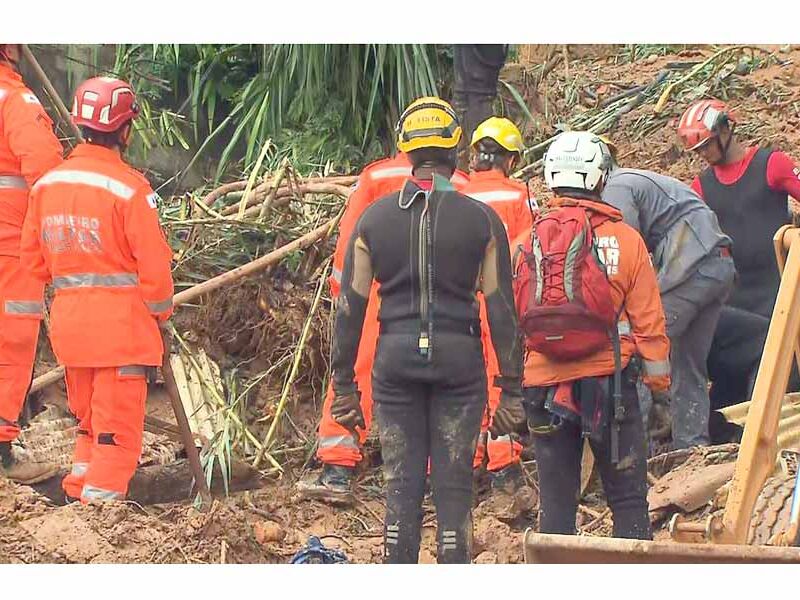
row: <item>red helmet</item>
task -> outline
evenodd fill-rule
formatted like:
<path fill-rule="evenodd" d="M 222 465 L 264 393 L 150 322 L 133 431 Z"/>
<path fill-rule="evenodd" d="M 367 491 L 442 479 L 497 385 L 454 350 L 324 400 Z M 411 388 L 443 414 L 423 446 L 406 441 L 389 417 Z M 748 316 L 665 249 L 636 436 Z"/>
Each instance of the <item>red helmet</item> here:
<path fill-rule="evenodd" d="M 139 113 L 139 109 L 134 92 L 128 83 L 119 79 L 108 77 L 95 77 L 87 80 L 80 85 L 76 91 L 72 111 L 72 117 L 75 124 L 79 126 L 84 126 L 97 131 L 106 132 L 114 132 Z"/>
<path fill-rule="evenodd" d="M 678 134 L 687 150 L 694 150 L 717 135 L 720 126 L 727 123 L 734 123 L 736 119 L 725 103 L 719 100 L 714 99 L 710 100 L 703 100 L 696 102 L 689 107 L 682 116 L 678 125 Z"/>

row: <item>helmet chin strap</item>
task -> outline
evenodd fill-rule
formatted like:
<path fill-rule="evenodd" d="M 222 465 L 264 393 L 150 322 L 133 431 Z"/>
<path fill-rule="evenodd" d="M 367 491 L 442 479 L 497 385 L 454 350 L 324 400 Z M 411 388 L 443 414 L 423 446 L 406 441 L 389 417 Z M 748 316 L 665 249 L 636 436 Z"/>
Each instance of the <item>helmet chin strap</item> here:
<path fill-rule="evenodd" d="M 716 136 L 715 139 L 718 149 L 720 153 L 720 160 L 718 164 L 725 164 L 727 160 L 730 147 L 733 140 L 733 132 L 735 127 L 735 123 L 731 123 L 728 127 L 729 135 L 724 145 L 721 141 L 719 132 Z"/>

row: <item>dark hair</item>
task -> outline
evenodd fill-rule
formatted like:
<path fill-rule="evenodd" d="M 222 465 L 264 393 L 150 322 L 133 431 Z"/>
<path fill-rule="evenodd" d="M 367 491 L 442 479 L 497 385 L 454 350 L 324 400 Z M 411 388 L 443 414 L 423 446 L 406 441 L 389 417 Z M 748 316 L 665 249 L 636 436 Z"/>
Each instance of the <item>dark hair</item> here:
<path fill-rule="evenodd" d="M 451 172 L 455 172 L 457 161 L 457 148 L 450 149 L 433 147 L 426 147 L 407 152 L 414 169 L 420 166 L 445 166 L 450 168 Z"/>
<path fill-rule="evenodd" d="M 602 193 L 595 190 L 591 191 L 580 188 L 562 187 L 554 188 L 552 190 L 556 195 L 574 198 L 598 201 L 602 199 Z"/>
<path fill-rule="evenodd" d="M 494 140 L 490 138 L 483 138 L 476 144 L 475 153 L 475 161 L 473 165 L 473 170 L 480 172 L 495 169 L 505 170 L 508 159 L 517 154 L 507 150 Z"/>
<path fill-rule="evenodd" d="M 112 148 L 115 146 L 122 146 L 121 137 L 121 131 L 125 125 L 112 132 L 103 132 L 84 126 L 80 127 L 81 134 L 86 142 L 108 148 Z"/>

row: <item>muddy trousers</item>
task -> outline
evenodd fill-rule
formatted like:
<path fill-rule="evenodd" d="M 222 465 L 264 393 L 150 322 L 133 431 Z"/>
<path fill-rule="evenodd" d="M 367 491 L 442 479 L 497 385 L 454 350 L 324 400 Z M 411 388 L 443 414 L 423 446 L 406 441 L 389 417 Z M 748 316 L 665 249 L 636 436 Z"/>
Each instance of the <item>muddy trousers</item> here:
<path fill-rule="evenodd" d="M 418 354 L 416 336 L 401 334 L 381 334 L 372 378 L 376 418 L 379 425 L 387 499 L 384 538 L 384 562 L 389 563 L 417 563 L 419 555 L 427 465 L 430 458 L 430 478 L 437 519 L 437 559 L 439 563 L 469 563 L 471 559 L 472 533 L 471 511 L 473 498 L 472 464 L 486 403 L 486 383 L 480 339 L 457 334 L 440 334 L 434 340 L 431 362 Z"/>
<path fill-rule="evenodd" d="M 759 366 L 770 323 L 769 317 L 728 305 L 723 307 L 708 358 L 708 369 L 712 381 L 711 398 L 712 409 L 718 409 L 750 400 L 751 394 Z M 792 370 L 787 387 L 788 392 L 800 391 L 800 376 L 793 360 Z"/>
<path fill-rule="evenodd" d="M 0 256 L 0 442 L 14 440 L 20 432 L 18 421 L 31 381 L 40 324 L 43 312 L 43 299 L 44 283 L 31 277 L 21 264 L 18 257 L 8 256 Z"/>
<path fill-rule="evenodd" d="M 525 388 L 525 404 L 532 435 L 540 489 L 539 532 L 572 535 L 576 534 L 576 515 L 580 492 L 580 477 L 583 440 L 579 424 L 562 420 L 552 414 L 536 401 L 538 395 L 536 388 Z M 612 464 L 610 437 L 607 427 L 602 442 L 589 440 L 607 500 L 612 513 L 614 537 L 637 539 L 652 539 L 647 503 L 646 446 L 635 383 L 623 372 L 622 399 L 625 415 L 619 429 L 619 464 Z"/>
<path fill-rule="evenodd" d="M 358 430 L 358 439 L 348 430 L 337 423 L 330 412 L 335 395 L 332 384 L 329 382 L 323 403 L 322 416 L 318 431 L 318 444 L 317 457 L 322 463 L 355 468 L 362 459 L 362 448 L 368 435 L 372 422 L 373 404 L 371 375 L 378 336 L 378 313 L 380 305 L 377 288 L 373 287 L 367 306 L 356 361 L 354 366 L 356 382 L 360 392 L 360 402 L 366 428 Z"/>
<path fill-rule="evenodd" d="M 735 269 L 732 258 L 715 255 L 708 257 L 701 262 L 694 274 L 678 286 L 662 295 L 662 302 L 666 319 L 667 333 L 671 343 L 670 359 L 672 384 L 670 390 L 670 407 L 673 444 L 676 449 L 710 444 L 709 425 L 710 403 L 708 389 L 707 359 L 723 305 L 733 288 Z"/>
<path fill-rule="evenodd" d="M 86 502 L 100 500 L 119 500 L 125 498 L 130 480 L 133 476 L 141 453 L 147 388 L 145 367 L 139 366 L 92 368 L 66 367 L 66 379 L 69 408 L 79 421 L 71 472 L 63 479 L 62 486 L 67 496 Z"/>
<path fill-rule="evenodd" d="M 509 435 L 504 435 L 493 439 L 488 430 L 493 416 L 499 406 L 501 393 L 501 389 L 493 385 L 496 376 L 500 375 L 500 368 L 492 342 L 485 302 L 480 294 L 481 338 L 486 366 L 488 386 L 488 403 L 481 426 L 481 434 L 473 463 L 475 468 L 480 468 L 486 459 L 486 469 L 491 472 L 498 472 L 512 465 L 518 464 L 521 459 L 522 445 Z"/>

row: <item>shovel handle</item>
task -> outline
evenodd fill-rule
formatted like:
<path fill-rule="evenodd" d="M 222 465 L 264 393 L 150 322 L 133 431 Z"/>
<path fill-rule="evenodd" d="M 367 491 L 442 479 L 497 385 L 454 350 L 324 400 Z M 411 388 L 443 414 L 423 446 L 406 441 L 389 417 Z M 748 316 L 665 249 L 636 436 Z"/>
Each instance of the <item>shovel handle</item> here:
<path fill-rule="evenodd" d="M 210 491 L 205 478 L 200 459 L 183 405 L 181 401 L 178 389 L 170 363 L 170 354 L 165 352 L 162 369 L 165 385 L 185 448 L 190 467 L 193 473 L 197 487 L 204 505 L 210 505 L 212 499 Z"/>

